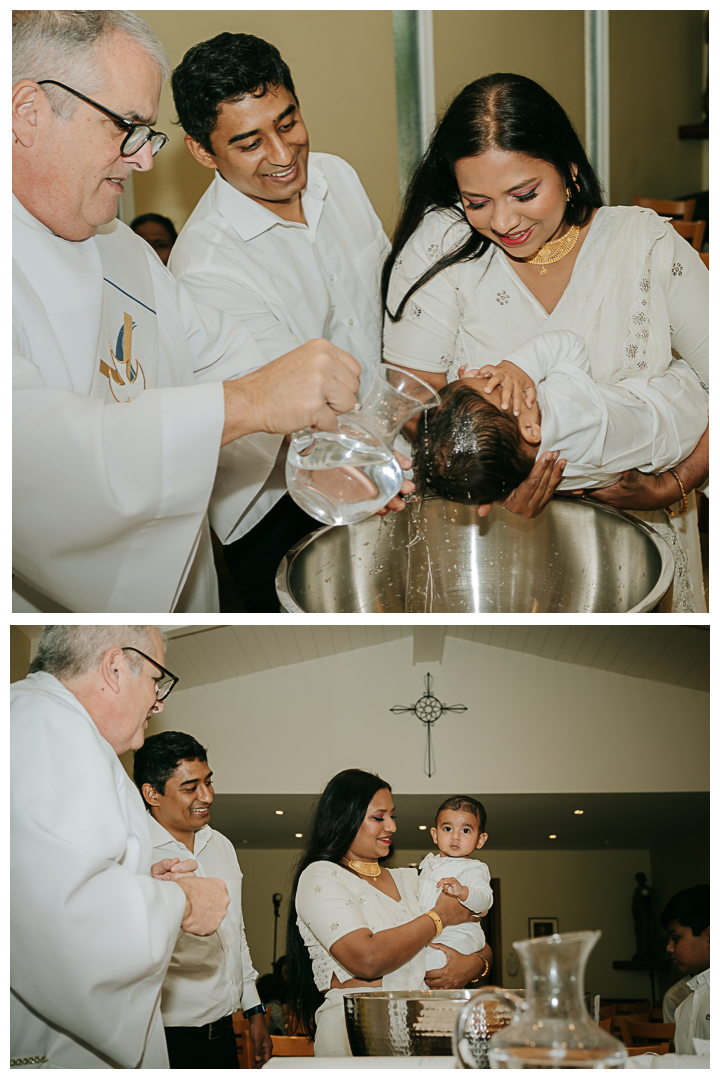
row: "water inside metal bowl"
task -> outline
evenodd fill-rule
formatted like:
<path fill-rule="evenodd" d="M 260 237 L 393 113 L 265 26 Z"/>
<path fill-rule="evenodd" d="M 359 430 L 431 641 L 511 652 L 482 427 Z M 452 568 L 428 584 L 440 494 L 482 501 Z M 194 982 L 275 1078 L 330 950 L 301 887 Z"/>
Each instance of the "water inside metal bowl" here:
<path fill-rule="evenodd" d="M 345 996 L 345 1015 L 349 1041 L 353 1056 L 448 1056 L 452 1054 L 452 1035 L 460 1010 L 473 995 L 473 990 L 352 992 Z M 510 1012 L 506 1017 L 498 1018 L 498 1029 L 510 1021 Z"/>
<path fill-rule="evenodd" d="M 505 613 L 522 612 L 642 612 L 654 610 L 671 585 L 674 569 L 672 553 L 663 539 L 648 526 L 630 516 L 588 500 L 554 499 L 539 517 L 527 521 L 498 506 L 484 519 L 478 518 L 475 508 L 434 497 L 424 499 L 414 526 L 410 509 L 381 518 L 373 516 L 351 526 L 323 528 L 296 544 L 281 563 L 275 583 L 284 611 L 321 613 L 478 612 Z"/>

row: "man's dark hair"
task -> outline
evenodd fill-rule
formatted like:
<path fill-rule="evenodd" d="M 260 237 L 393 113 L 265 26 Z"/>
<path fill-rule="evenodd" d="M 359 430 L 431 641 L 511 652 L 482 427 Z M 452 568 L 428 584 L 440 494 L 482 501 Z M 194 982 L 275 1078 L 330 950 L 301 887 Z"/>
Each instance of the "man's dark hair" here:
<path fill-rule="evenodd" d="M 174 774 L 180 762 L 198 760 L 207 763 L 207 751 L 193 736 L 184 733 L 173 731 L 165 731 L 147 738 L 141 748 L 134 752 L 133 779 L 141 794 L 143 784 L 150 784 L 159 795 L 164 795 L 166 783 Z M 146 809 L 150 812 L 150 805 L 145 801 Z"/>
<path fill-rule="evenodd" d="M 438 809 L 435 818 L 436 823 L 442 811 L 446 810 L 463 811 L 473 814 L 478 820 L 481 834 L 485 832 L 487 817 L 483 804 L 469 796 L 461 795 L 451 797 L 444 801 Z"/>
<path fill-rule="evenodd" d="M 498 409 L 471 386 L 455 381 L 440 390 L 441 405 L 420 415 L 413 451 L 416 491 L 419 496 L 426 494 L 426 489 L 452 501 L 475 505 L 494 502 L 507 496 L 530 474 L 534 456 L 522 438 L 514 415 Z"/>
<path fill-rule="evenodd" d="M 211 137 L 217 123 L 219 106 L 225 102 L 236 102 L 249 95 L 260 97 L 279 87 L 284 87 L 297 99 L 291 73 L 276 47 L 260 38 L 250 35 L 224 32 L 189 49 L 172 75 L 172 89 L 179 122 L 185 131 L 210 154 L 214 153 Z"/>
<path fill-rule="evenodd" d="M 133 219 L 129 227 L 134 231 L 140 226 L 147 223 L 153 223 L 158 224 L 165 229 L 169 236 L 173 245 L 177 239 L 178 235 L 173 222 L 169 218 L 154 212 L 149 212 L 138 216 Z"/>
<path fill-rule="evenodd" d="M 690 927 L 694 937 L 700 936 L 710 924 L 710 885 L 703 884 L 679 892 L 672 896 L 660 915 L 661 926 L 666 929 L 670 923 L 676 921 L 684 926 Z"/>

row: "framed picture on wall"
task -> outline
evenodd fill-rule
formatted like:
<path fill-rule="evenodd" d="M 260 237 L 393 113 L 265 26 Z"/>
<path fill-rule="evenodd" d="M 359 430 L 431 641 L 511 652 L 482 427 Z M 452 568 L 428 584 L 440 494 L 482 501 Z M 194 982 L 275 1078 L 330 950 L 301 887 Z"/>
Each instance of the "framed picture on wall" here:
<path fill-rule="evenodd" d="M 528 932 L 529 938 L 533 938 L 546 937 L 558 933 L 558 919 L 555 917 L 531 917 L 528 921 Z"/>

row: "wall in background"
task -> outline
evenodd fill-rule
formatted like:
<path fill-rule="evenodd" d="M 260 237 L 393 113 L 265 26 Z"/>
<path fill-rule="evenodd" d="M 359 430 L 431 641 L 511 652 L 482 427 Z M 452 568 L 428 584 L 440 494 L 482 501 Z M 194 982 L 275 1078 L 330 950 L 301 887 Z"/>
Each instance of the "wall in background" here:
<path fill-rule="evenodd" d="M 634 195 L 662 198 L 671 198 L 701 190 L 708 182 L 703 169 L 705 141 L 678 139 L 678 125 L 700 123 L 703 87 L 703 10 L 612 10 L 610 14 L 610 137 L 611 202 L 622 205 L 631 204 Z"/>
<path fill-rule="evenodd" d="M 565 108 L 583 139 L 585 129 L 584 12 L 568 10 L 436 10 L 434 14 L 434 31 L 436 98 L 438 110 L 442 111 L 462 87 L 480 77 L 496 72 L 519 73 L 541 83 Z"/>
<path fill-rule="evenodd" d="M 356 170 L 386 230 L 390 228 L 397 210 L 398 188 L 397 139 L 392 11 L 235 10 L 221 11 L 142 11 L 137 12 L 147 21 L 164 45 L 174 68 L 190 46 L 225 31 L 257 35 L 277 46 L 290 68 L 309 133 L 311 150 L 337 154 L 349 162 Z M 183 143 L 183 131 L 170 122 L 176 119 L 169 85 L 163 91 L 158 127 L 172 137 L 150 173 L 134 175 L 136 214 L 154 211 L 168 215 L 180 229 L 215 174 L 196 163 Z"/>
<path fill-rule="evenodd" d="M 422 772 L 426 730 L 413 714 L 392 715 L 389 710 L 394 704 L 410 705 L 422 695 L 424 670 L 413 666 L 411 637 L 375 647 L 172 693 L 164 711 L 152 720 L 149 731 L 180 729 L 194 732 L 213 756 L 217 793 L 316 793 L 341 768 L 358 767 L 385 774 L 396 792 L 430 793 L 464 789 L 491 792 L 667 791 L 708 791 L 708 694 L 456 640 L 443 665 L 428 665 L 435 677 L 433 689 L 442 702 L 467 704 L 468 713 L 444 715 L 434 729 L 437 770 L 431 779 Z M 677 715 L 683 715 L 683 734 L 694 753 L 681 756 L 668 751 L 677 738 Z M 282 753 L 270 754 L 269 746 L 282 747 Z"/>
<path fill-rule="evenodd" d="M 486 847 L 484 856 L 493 876 L 501 878 L 504 987 L 523 987 L 522 973 L 511 978 L 505 966 L 513 941 L 528 938 L 528 917 L 549 916 L 558 918 L 560 931 L 602 929 L 602 936 L 589 959 L 585 990 L 611 997 L 641 998 L 649 994 L 649 978 L 643 973 L 613 971 L 612 960 L 632 958 L 635 948 L 631 903 L 637 871 L 644 871 L 650 880 L 651 864 L 649 851 L 496 851 Z M 284 939 L 293 868 L 298 857 L 297 851 L 237 850 L 244 876 L 243 903 L 247 935 L 253 961 L 261 975 L 271 969 L 274 920 L 272 894 L 279 891 L 283 896 L 278 932 L 278 957 L 285 951 Z M 390 865 L 401 866 L 422 860 L 428 848 L 420 850 L 397 850 Z"/>

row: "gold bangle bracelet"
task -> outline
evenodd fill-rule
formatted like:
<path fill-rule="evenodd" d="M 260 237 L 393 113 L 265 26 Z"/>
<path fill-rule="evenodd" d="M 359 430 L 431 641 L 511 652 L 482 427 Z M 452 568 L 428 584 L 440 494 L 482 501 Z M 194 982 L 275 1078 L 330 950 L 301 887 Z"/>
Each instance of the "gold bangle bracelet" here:
<path fill-rule="evenodd" d="M 682 506 L 678 516 L 684 516 L 688 510 L 688 497 L 683 485 L 677 473 L 674 469 L 668 469 L 667 471 L 672 474 L 677 482 L 681 492 L 682 500 Z M 666 507 L 667 516 L 673 517 L 676 516 L 675 512 Z"/>
<path fill-rule="evenodd" d="M 439 916 L 434 911 L 430 910 L 422 914 L 428 915 L 433 921 L 436 927 L 436 931 L 433 937 L 440 935 L 443 929 L 443 925 Z"/>
<path fill-rule="evenodd" d="M 480 980 L 485 978 L 489 971 L 490 964 L 487 958 L 478 953 L 477 955 L 482 959 L 485 965 L 484 971 L 477 976 L 467 985 L 474 986 L 478 984 Z"/>

